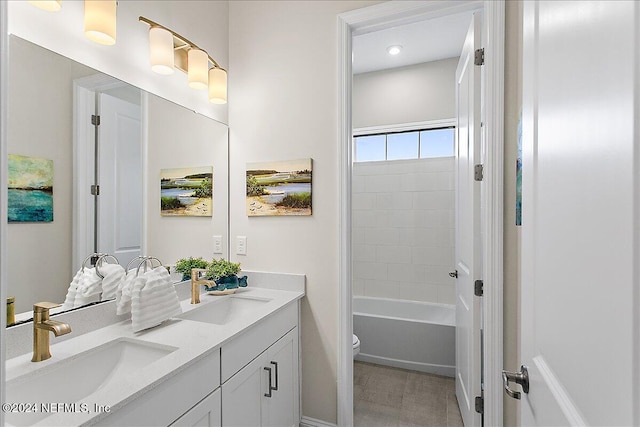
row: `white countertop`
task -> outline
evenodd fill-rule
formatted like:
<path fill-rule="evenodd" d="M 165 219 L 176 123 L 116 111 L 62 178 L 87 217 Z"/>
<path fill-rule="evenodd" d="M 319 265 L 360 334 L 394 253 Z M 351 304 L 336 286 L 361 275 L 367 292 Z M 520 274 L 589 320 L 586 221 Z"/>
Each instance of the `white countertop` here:
<path fill-rule="evenodd" d="M 132 332 L 130 321 L 124 321 L 57 343 L 55 337 L 51 337 L 51 359 L 36 363 L 31 362 L 31 353 L 22 355 L 6 361 L 6 382 L 66 359 L 72 359 L 77 355 L 107 342 L 121 338 L 127 338 L 175 347 L 177 349 L 118 383 L 106 386 L 81 400 L 92 408 L 94 404 L 107 405 L 112 413 L 201 359 L 218 351 L 220 347 L 269 315 L 298 300 L 304 296 L 304 292 L 278 290 L 248 287 L 239 289 L 235 295 L 271 299 L 266 303 L 258 307 L 247 316 L 230 324 L 218 325 L 181 319 L 171 319 L 156 327 L 137 333 Z M 55 413 L 34 424 L 40 426 L 75 425 L 91 425 L 110 413 Z M 201 293 L 201 305 L 191 305 L 189 300 L 183 300 L 181 303 L 184 313 L 230 296 L 213 296 Z M 30 402 L 11 402 L 10 384 L 7 384 L 7 403 L 28 403 Z"/>

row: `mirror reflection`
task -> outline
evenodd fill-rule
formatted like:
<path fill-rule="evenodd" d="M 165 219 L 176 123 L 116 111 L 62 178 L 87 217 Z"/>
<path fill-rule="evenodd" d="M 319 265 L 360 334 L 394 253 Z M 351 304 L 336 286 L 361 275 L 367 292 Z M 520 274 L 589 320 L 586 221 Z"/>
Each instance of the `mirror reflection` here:
<path fill-rule="evenodd" d="M 63 302 L 73 278 L 82 267 L 91 268 L 97 259 L 92 253 L 104 253 L 114 256 L 103 259 L 104 265 L 119 263 L 123 268 L 139 255 L 154 256 L 167 266 L 184 257 L 228 257 L 228 135 L 227 126 L 103 74 L 93 69 L 14 36 L 10 36 L 9 82 L 8 89 L 9 217 L 7 236 L 8 258 L 8 296 L 15 298 L 14 305 L 18 320 L 29 317 L 34 303 L 40 301 Z M 171 215 L 163 215 L 161 209 L 161 176 L 171 170 L 207 170 L 206 174 L 174 178 L 175 205 Z M 204 215 L 194 216 L 188 214 L 204 205 L 208 210 Z M 97 295 L 82 303 L 91 303 L 102 298 Z M 222 240 L 222 247 L 214 244 L 214 238 Z M 211 188 L 203 193 L 201 187 Z"/>

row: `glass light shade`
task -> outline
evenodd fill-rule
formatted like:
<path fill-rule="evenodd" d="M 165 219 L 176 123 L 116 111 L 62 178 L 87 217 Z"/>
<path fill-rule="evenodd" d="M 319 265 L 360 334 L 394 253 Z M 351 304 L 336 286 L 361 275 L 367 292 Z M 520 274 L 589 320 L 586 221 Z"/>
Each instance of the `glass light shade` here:
<path fill-rule="evenodd" d="M 149 31 L 150 55 L 151 68 L 154 72 L 166 75 L 174 73 L 174 51 L 173 36 L 169 31 L 159 27 L 151 27 Z"/>
<path fill-rule="evenodd" d="M 205 90 L 208 86 L 208 54 L 202 50 L 196 49 L 190 49 L 188 52 L 188 82 L 190 87 L 200 90 Z"/>
<path fill-rule="evenodd" d="M 87 38 L 97 43 L 105 45 L 112 45 L 116 43 L 116 0 L 84 0 L 84 12 L 85 34 Z"/>
<path fill-rule="evenodd" d="M 227 72 L 219 68 L 213 68 L 209 70 L 209 101 L 214 104 L 227 104 Z"/>
<path fill-rule="evenodd" d="M 41 9 L 52 12 L 59 11 L 61 8 L 61 0 L 29 0 L 28 2 L 33 5 Z"/>

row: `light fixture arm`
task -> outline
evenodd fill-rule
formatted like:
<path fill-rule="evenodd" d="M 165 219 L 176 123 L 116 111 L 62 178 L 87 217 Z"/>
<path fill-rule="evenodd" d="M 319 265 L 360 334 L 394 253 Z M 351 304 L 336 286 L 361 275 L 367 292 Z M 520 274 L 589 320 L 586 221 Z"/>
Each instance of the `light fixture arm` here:
<path fill-rule="evenodd" d="M 179 50 L 187 48 L 197 49 L 206 52 L 205 50 L 198 47 L 197 45 L 181 35 L 162 25 L 142 16 L 139 16 L 139 21 L 148 24 L 152 28 L 156 27 L 161 28 L 171 33 L 174 38 L 174 45 L 176 39 L 183 45 L 174 46 L 174 50 Z M 214 66 L 214 67 L 222 70 L 226 72 L 227 70 L 223 69 L 207 52 L 208 59 Z"/>

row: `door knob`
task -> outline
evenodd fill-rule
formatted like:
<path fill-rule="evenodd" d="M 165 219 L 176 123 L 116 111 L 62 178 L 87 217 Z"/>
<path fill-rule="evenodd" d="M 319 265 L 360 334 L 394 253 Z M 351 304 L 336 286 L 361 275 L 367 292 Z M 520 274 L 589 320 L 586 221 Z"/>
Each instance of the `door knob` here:
<path fill-rule="evenodd" d="M 458 276 L 458 271 L 456 270 L 452 272 L 450 272 L 448 273 L 450 277 L 455 278 L 459 277 Z"/>
<path fill-rule="evenodd" d="M 528 370 L 525 365 L 521 365 L 520 372 L 512 372 L 504 370 L 503 369 L 502 374 L 503 386 L 507 394 L 511 397 L 515 399 L 521 399 L 521 393 L 516 391 L 511 390 L 509 386 L 509 382 L 514 382 L 522 386 L 522 390 L 525 394 L 529 392 L 529 381 Z"/>

